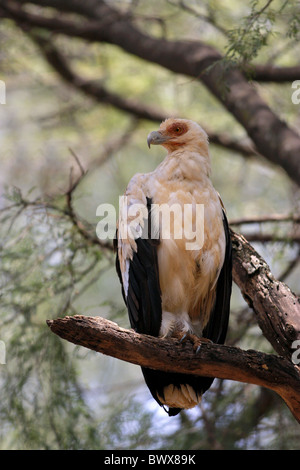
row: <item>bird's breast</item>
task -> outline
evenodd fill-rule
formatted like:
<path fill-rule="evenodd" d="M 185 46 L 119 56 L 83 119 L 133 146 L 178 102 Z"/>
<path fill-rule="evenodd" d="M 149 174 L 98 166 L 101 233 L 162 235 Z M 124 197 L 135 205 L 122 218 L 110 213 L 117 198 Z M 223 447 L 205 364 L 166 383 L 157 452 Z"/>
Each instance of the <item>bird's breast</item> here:
<path fill-rule="evenodd" d="M 201 330 L 207 322 L 215 300 L 215 290 L 216 282 L 224 260 L 225 246 L 225 237 L 223 228 L 222 211 L 218 195 L 211 185 L 205 187 L 179 184 L 178 181 L 160 188 L 157 192 L 158 197 L 153 198 L 156 222 L 159 226 L 160 242 L 158 249 L 158 261 L 160 284 L 162 295 L 162 307 L 164 312 L 182 318 L 187 316 L 190 321 L 201 325 Z"/>

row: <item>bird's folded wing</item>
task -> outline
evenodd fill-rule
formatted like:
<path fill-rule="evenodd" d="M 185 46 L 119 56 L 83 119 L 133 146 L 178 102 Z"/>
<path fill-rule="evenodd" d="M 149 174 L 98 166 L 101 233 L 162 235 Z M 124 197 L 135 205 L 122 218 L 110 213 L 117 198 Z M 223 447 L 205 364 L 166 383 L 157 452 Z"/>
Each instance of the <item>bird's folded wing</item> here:
<path fill-rule="evenodd" d="M 230 311 L 230 303 L 232 280 L 232 250 L 230 234 L 227 218 L 224 209 L 223 212 L 223 223 L 226 241 L 225 256 L 223 265 L 218 278 L 216 289 L 216 301 L 213 309 L 210 315 L 209 321 L 203 332 L 203 336 L 210 339 L 215 343 L 222 344 L 224 343 L 227 331 Z"/>
<path fill-rule="evenodd" d="M 143 229 L 139 237 L 135 238 L 135 245 L 133 249 L 126 254 L 126 250 L 122 250 L 122 244 L 127 242 L 121 238 L 118 231 L 115 238 L 115 248 L 117 252 L 116 261 L 116 267 L 122 287 L 123 296 L 127 306 L 131 325 L 137 332 L 154 336 L 158 336 L 162 317 L 161 294 L 159 280 L 159 276 L 157 254 L 158 239 L 151 239 L 151 200 L 147 198 L 147 208 L 148 220 L 144 220 Z"/>

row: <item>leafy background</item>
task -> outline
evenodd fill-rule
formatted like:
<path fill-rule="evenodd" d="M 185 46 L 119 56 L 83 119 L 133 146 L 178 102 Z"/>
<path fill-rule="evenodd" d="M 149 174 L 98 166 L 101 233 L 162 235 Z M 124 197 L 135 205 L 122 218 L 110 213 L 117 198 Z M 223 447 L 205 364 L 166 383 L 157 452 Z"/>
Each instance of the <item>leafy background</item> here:
<path fill-rule="evenodd" d="M 6 364 L 0 364 L 0 449 L 299 449 L 299 427 L 282 402 L 271 392 L 252 385 L 216 380 L 199 407 L 170 419 L 153 401 L 143 381 L 139 367 L 74 346 L 52 335 L 45 320 L 68 314 L 100 315 L 118 322 L 123 327 L 129 326 L 111 251 L 103 249 L 83 236 L 66 211 L 66 192 L 81 174 L 79 160 L 86 172 L 72 193 L 74 212 L 93 232 L 98 221 L 96 210 L 99 204 L 109 202 L 118 207 L 118 201 L 133 173 L 152 171 L 165 155 L 162 148 L 147 148 L 146 137 L 158 125 L 131 116 L 108 105 L 99 104 L 63 82 L 43 58 L 37 45 L 9 20 L 0 22 L 1 51 L 0 78 L 6 83 L 6 105 L 0 105 L 1 169 L 0 179 L 1 208 L 0 335 L 6 346 Z M 140 28 L 159 37 L 206 40 L 225 54 L 225 66 L 253 62 L 292 65 L 299 60 L 299 10 L 297 2 L 272 1 L 262 13 L 264 2 L 212 1 L 121 1 L 110 2 L 117 7 L 132 11 Z M 88 44 L 81 40 L 59 37 L 58 43 L 78 73 L 104 84 L 111 90 L 145 104 L 195 120 L 216 132 L 224 132 L 246 142 L 244 131 L 199 82 L 170 72 L 124 53 L 112 45 Z M 299 209 L 299 191 L 283 171 L 258 156 L 248 157 L 211 144 L 213 183 L 221 195 L 230 219 L 263 215 L 296 213 Z M 274 239 L 269 243 L 254 242 L 255 247 L 270 265 L 274 276 L 283 277 L 294 292 L 299 292 L 299 245 L 288 238 L 291 223 L 264 224 L 238 227 L 243 232 L 253 236 L 271 232 Z M 238 346 L 272 352 L 272 348 L 264 338 L 238 289 L 234 285 L 228 342 Z M 291 102 L 291 84 L 260 84 L 253 82 L 268 104 L 295 129 L 299 129 L 299 107 Z"/>

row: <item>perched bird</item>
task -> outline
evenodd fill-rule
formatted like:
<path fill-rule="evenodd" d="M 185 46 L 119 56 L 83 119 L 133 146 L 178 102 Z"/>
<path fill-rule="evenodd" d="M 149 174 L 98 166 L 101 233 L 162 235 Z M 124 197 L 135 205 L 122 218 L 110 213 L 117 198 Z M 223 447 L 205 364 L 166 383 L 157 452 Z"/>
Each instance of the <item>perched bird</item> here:
<path fill-rule="evenodd" d="M 151 132 L 147 139 L 148 145 L 162 145 L 167 151 L 166 157 L 155 170 L 147 174 L 136 174 L 129 183 L 122 201 L 114 244 L 116 252 L 116 268 L 121 282 L 123 295 L 128 311 L 131 326 L 139 333 L 162 337 L 176 336 L 182 340 L 190 338 L 198 348 L 202 341 L 210 341 L 220 344 L 224 343 L 228 325 L 232 278 L 231 244 L 227 219 L 222 202 L 210 179 L 211 167 L 207 134 L 196 122 L 184 119 L 168 119 L 161 123 L 158 131 Z M 153 397 L 172 417 L 184 409 L 189 409 L 198 404 L 202 395 L 211 385 L 214 379 L 185 374 L 163 372 L 142 367 L 143 375 Z M 163 221 L 164 210 L 170 207 L 169 227 Z"/>

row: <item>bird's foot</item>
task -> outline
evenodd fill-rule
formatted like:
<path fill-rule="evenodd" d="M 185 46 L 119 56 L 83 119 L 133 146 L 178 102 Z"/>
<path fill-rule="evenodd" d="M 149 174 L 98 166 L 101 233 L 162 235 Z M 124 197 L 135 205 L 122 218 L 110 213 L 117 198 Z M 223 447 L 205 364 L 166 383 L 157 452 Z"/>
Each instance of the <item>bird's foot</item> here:
<path fill-rule="evenodd" d="M 178 332 L 172 335 L 172 336 L 178 339 L 180 343 L 181 344 L 186 341 L 188 340 L 192 342 L 195 353 L 198 354 L 201 348 L 202 344 L 211 344 L 212 342 L 209 338 L 199 337 L 193 334 L 188 332 L 184 333 L 183 332 L 179 333 Z"/>

